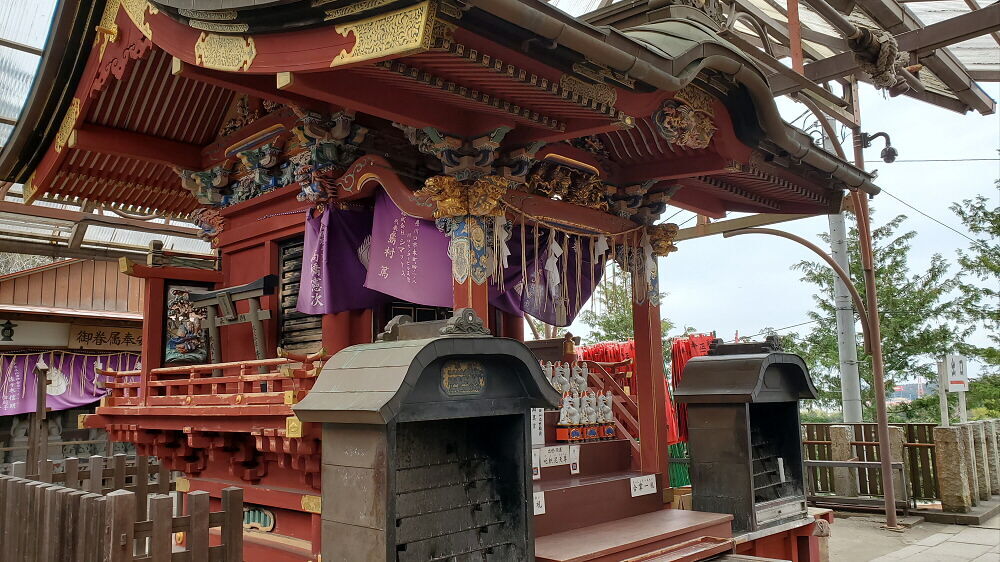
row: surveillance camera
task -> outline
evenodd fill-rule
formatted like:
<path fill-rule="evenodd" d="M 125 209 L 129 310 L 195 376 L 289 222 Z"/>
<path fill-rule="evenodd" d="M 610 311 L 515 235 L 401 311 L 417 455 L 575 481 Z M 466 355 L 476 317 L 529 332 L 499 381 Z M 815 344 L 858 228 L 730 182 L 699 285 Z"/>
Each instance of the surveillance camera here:
<path fill-rule="evenodd" d="M 884 162 L 889 163 L 893 163 L 896 159 L 898 155 L 898 151 L 894 147 L 888 146 L 881 150 L 881 157 Z"/>

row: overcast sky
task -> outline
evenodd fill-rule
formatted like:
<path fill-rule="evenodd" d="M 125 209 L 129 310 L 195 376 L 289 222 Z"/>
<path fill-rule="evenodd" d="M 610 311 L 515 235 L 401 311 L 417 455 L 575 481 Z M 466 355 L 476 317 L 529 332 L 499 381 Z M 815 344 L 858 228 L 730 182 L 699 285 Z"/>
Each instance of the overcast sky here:
<path fill-rule="evenodd" d="M 781 328 L 808 321 L 807 312 L 813 308 L 813 286 L 799 281 L 800 274 L 789 267 L 804 259 L 815 259 L 809 250 L 789 241 L 763 236 L 745 236 L 726 239 L 716 236 L 681 242 L 680 251 L 660 260 L 661 290 L 669 293 L 662 305 L 663 314 L 678 326 L 691 326 L 702 331 L 716 331 L 721 338 L 732 339 L 737 331 L 742 336 L 756 334 L 766 327 Z M 1000 119 L 997 114 L 983 116 L 973 113 L 963 115 L 903 97 L 887 98 L 866 85 L 861 92 L 862 129 L 868 132 L 886 131 L 899 152 L 898 161 L 888 165 L 880 160 L 881 139 L 864 152 L 869 171 L 878 170 L 877 186 L 959 231 L 969 234 L 948 207 L 957 201 L 983 194 L 1000 205 L 995 181 L 1000 177 Z M 882 193 L 873 199 L 875 227 L 902 213 L 909 217 L 902 228 L 919 233 L 912 243 L 911 272 L 924 270 L 935 252 L 954 262 L 956 248 L 965 248 L 969 241 Z M 826 216 L 782 224 L 777 227 L 803 236 L 823 246 L 817 235 L 829 228 Z M 796 118 L 804 109 L 799 103 L 781 103 L 787 121 Z M 977 162 L 922 162 L 929 159 L 967 159 L 971 158 L 991 159 Z M 998 84 L 988 85 L 987 92 L 995 100 L 1000 94 Z M 692 215 L 684 212 L 672 220 L 682 222 Z M 790 329 L 804 334 L 811 326 L 807 325 Z M 978 334 L 976 340 L 985 344 L 985 334 Z M 976 374 L 979 366 L 971 365 L 970 372 Z"/>

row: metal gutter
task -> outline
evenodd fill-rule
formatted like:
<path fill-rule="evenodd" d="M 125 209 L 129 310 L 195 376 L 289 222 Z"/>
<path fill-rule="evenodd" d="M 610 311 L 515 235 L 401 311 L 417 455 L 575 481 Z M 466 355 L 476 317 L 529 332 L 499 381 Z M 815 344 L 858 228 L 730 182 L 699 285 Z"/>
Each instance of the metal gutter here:
<path fill-rule="evenodd" d="M 812 145 L 807 135 L 797 135 L 795 130 L 780 118 L 769 87 L 759 70 L 735 52 L 730 55 L 709 55 L 682 69 L 676 76 L 663 71 L 661 67 L 672 67 L 671 60 L 654 52 L 655 45 L 629 37 L 628 33 L 642 30 L 655 31 L 658 24 L 650 24 L 629 29 L 625 34 L 612 29 L 592 27 L 538 0 L 470 0 L 473 6 L 577 52 L 591 59 L 665 91 L 676 92 L 688 84 L 702 71 L 709 69 L 728 74 L 745 86 L 758 111 L 758 118 L 762 128 L 772 142 L 787 152 L 792 159 L 803 162 L 831 176 L 848 187 L 875 194 L 881 190 L 872 183 L 869 174 Z"/>

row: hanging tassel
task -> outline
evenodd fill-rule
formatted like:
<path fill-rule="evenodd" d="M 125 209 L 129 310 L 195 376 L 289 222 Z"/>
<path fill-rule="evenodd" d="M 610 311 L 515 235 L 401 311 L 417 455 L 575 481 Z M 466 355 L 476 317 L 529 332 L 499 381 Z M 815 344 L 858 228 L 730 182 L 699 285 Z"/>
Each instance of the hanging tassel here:
<path fill-rule="evenodd" d="M 574 314 L 580 310 L 581 306 L 582 268 L 583 250 L 581 246 L 583 242 L 583 238 L 577 235 L 574 239 L 576 262 L 575 267 L 576 281 L 575 285 L 576 289 Z"/>
<path fill-rule="evenodd" d="M 522 296 L 522 300 L 525 291 L 528 285 L 528 276 L 526 254 L 526 232 L 527 226 L 525 222 L 525 216 L 523 212 L 520 216 L 520 232 L 521 254 L 521 282 L 520 280 L 521 289 L 519 292 Z"/>

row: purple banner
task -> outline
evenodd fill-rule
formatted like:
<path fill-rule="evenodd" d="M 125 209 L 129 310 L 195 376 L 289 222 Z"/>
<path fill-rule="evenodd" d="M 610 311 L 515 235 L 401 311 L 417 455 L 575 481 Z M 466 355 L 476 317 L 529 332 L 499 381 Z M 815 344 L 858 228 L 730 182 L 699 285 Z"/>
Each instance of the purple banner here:
<path fill-rule="evenodd" d="M 365 286 L 369 288 L 403 300 L 427 306 L 451 307 L 453 303 L 452 269 L 448 251 L 448 238 L 436 228 L 433 222 L 421 220 L 405 215 L 383 191 L 377 195 L 373 224 L 369 265 Z"/>
<path fill-rule="evenodd" d="M 337 313 L 348 310 L 376 307 L 390 300 L 384 295 L 364 287 L 367 272 L 373 215 L 369 210 L 345 210 L 328 207 L 319 217 L 307 216 L 305 230 L 300 288 L 297 303 L 297 311 L 307 314 Z"/>
<path fill-rule="evenodd" d="M 96 387 L 97 380 L 112 380 L 112 378 L 95 375 L 94 364 L 99 361 L 104 368 L 119 371 L 133 370 L 139 360 L 139 354 L 127 352 L 89 355 L 73 352 L 51 351 L 39 353 L 0 355 L 0 416 L 34 412 L 36 407 L 36 380 L 35 367 L 41 359 L 49 368 L 49 382 L 46 387 L 46 406 L 53 410 L 65 410 L 93 403 L 105 395 L 107 390 Z"/>

